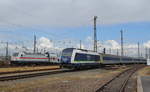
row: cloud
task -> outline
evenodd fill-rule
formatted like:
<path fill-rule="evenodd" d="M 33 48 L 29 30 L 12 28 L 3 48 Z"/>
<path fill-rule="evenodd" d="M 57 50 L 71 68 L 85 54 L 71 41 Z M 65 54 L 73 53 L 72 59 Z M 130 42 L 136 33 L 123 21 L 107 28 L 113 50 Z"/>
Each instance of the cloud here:
<path fill-rule="evenodd" d="M 39 49 L 45 49 L 43 48 L 48 49 L 55 47 L 54 46 L 52 41 L 45 37 L 40 37 L 42 38 L 39 38 L 38 42 L 37 40 L 38 44 L 37 45 Z"/>
<path fill-rule="evenodd" d="M 82 43 L 81 45 L 81 48 L 84 49 L 85 49 L 85 47 Z M 79 48 L 80 48 L 80 44 L 77 44 L 76 47 Z"/>
<path fill-rule="evenodd" d="M 92 42 L 93 40 L 94 39 L 90 36 L 89 35 L 86 39 L 87 42 Z"/>
<path fill-rule="evenodd" d="M 92 37 L 91 36 L 87 36 L 89 37 L 86 37 L 84 45 L 84 48 L 89 50 L 93 50 L 93 45 L 94 41 Z"/>
<path fill-rule="evenodd" d="M 144 43 L 144 47 L 150 48 L 150 41 Z"/>
<path fill-rule="evenodd" d="M 136 44 L 127 44 L 129 45 L 125 45 L 125 48 L 131 49 L 134 48 L 138 48 L 138 45 Z"/>
<path fill-rule="evenodd" d="M 117 41 L 113 40 L 106 40 L 108 41 L 104 42 L 104 46 L 103 47 L 115 49 L 119 49 L 120 47 L 119 43 Z"/>
<path fill-rule="evenodd" d="M 1 23 L 10 25 L 12 24 L 16 24 L 26 26 L 41 26 L 60 27 L 77 26 L 90 25 L 93 23 L 92 20 L 94 15 L 98 15 L 98 23 L 101 24 L 112 24 L 121 23 L 143 21 L 150 21 L 150 14 L 149 9 L 150 11 L 150 5 L 149 7 L 150 0 L 12 0 L 0 0 L 0 17 Z"/>

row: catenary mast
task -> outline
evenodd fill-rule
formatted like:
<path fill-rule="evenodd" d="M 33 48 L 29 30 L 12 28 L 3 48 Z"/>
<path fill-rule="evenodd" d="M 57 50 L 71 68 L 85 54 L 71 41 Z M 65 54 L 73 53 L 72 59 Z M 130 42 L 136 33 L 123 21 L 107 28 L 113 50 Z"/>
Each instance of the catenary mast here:
<path fill-rule="evenodd" d="M 97 35 L 96 28 L 96 24 L 97 16 L 94 16 L 94 52 L 97 52 Z"/>

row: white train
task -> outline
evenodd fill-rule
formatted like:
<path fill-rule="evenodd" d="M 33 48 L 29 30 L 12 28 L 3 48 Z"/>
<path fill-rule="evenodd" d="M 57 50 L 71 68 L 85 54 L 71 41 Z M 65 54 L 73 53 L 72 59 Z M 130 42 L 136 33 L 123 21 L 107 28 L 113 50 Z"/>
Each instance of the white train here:
<path fill-rule="evenodd" d="M 11 57 L 11 64 L 55 64 L 59 63 L 59 56 L 55 53 L 48 53 L 48 52 L 44 54 L 40 53 L 32 53 L 20 52 L 18 53 L 14 53 Z"/>
<path fill-rule="evenodd" d="M 102 65 L 111 64 L 129 64 L 140 63 L 144 64 L 146 63 L 146 59 L 142 58 L 126 57 L 125 56 L 123 57 L 115 55 L 105 54 L 95 52 L 87 50 L 72 48 L 67 48 L 63 50 L 62 53 L 61 60 L 61 64 L 63 67 L 72 68 L 77 68 L 90 67 L 94 67 Z"/>

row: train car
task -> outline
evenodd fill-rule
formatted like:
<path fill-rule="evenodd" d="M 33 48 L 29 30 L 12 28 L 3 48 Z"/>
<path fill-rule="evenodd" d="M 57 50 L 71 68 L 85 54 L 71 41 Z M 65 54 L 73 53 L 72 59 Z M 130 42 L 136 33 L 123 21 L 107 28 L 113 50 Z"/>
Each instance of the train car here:
<path fill-rule="evenodd" d="M 146 59 L 142 58 L 138 58 L 132 57 L 123 56 L 123 57 L 115 55 L 107 54 L 99 53 L 102 55 L 103 59 L 104 62 L 101 64 L 127 64 L 140 63 L 146 63 Z"/>
<path fill-rule="evenodd" d="M 59 62 L 59 57 L 58 59 L 57 55 L 52 54 L 47 52 L 47 53 L 44 54 L 40 53 L 32 53 L 21 52 L 17 53 L 14 53 L 11 57 L 11 64 L 15 64 L 19 65 L 23 64 L 21 65 L 26 64 L 53 64 Z"/>
<path fill-rule="evenodd" d="M 88 67 L 95 67 L 103 65 L 118 64 L 126 64 L 141 63 L 146 63 L 146 59 L 142 58 L 138 59 L 139 58 L 127 57 L 123 57 L 115 55 L 105 54 L 95 52 L 87 50 L 72 48 L 67 48 L 63 50 L 62 53 L 61 60 L 61 64 L 63 67 L 72 68 L 79 68 L 83 67 L 81 68 Z"/>

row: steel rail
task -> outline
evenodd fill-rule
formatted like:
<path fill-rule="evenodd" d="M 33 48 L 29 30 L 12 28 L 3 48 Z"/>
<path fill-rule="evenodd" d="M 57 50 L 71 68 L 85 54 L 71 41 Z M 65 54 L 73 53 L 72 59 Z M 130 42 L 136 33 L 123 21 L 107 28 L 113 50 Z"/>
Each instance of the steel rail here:
<path fill-rule="evenodd" d="M 118 78 L 123 74 L 127 72 L 130 72 L 128 76 L 122 84 L 119 90 L 119 92 L 124 92 L 126 86 L 128 82 L 128 81 L 133 74 L 139 69 L 143 67 L 144 66 L 137 67 L 139 66 L 135 66 L 135 67 L 130 68 L 120 73 L 114 77 L 110 80 L 108 81 L 104 84 L 97 90 L 95 91 L 98 92 L 104 92 L 102 91 L 106 88 L 104 87 L 108 87 L 106 86 L 111 83 L 111 82 L 116 80 Z"/>
<path fill-rule="evenodd" d="M 12 75 L 4 76 L 0 77 L 0 81 L 7 81 L 12 80 L 21 79 L 33 77 L 41 76 L 54 74 L 63 73 L 75 71 L 76 70 L 59 70 L 55 71 L 51 71 L 43 72 L 38 73 L 40 72 L 34 73 L 36 72 L 27 74 L 21 74 L 17 75 L 16 73 L 16 75 Z"/>

